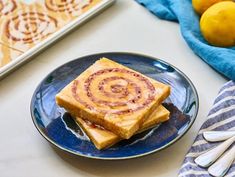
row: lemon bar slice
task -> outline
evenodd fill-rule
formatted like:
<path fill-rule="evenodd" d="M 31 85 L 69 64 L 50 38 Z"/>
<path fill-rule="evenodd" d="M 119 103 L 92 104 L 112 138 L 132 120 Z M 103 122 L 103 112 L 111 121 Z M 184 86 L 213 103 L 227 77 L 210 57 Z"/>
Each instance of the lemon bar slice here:
<path fill-rule="evenodd" d="M 86 119 L 96 124 L 103 126 L 104 128 L 113 132 L 123 139 L 128 139 L 138 130 L 144 121 L 170 94 L 170 87 L 164 84 L 147 77 L 133 70 L 126 67 L 106 58 L 98 60 L 64 88 L 56 95 L 56 101 L 58 105 L 64 108 L 73 115 Z"/>
<path fill-rule="evenodd" d="M 84 119 L 77 117 L 75 119 L 76 121 L 85 132 L 92 142 L 93 142 L 97 149 L 101 150 L 102 149 L 107 148 L 115 144 L 121 140 L 121 138 L 112 132 L 104 129 L 104 128 L 98 125 L 92 123 Z M 155 126 L 160 123 L 168 120 L 170 112 L 165 108 L 161 105 L 150 115 L 150 117 L 146 119 L 146 120 L 142 125 L 137 133 L 140 133 Z"/>

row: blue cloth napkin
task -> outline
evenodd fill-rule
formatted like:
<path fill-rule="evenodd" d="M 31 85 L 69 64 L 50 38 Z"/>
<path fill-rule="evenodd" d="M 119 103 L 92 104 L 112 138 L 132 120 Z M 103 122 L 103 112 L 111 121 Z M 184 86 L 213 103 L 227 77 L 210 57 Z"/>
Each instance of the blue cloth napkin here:
<path fill-rule="evenodd" d="M 200 32 L 199 23 L 199 16 L 193 11 L 191 0 L 135 0 L 143 5 L 159 18 L 167 20 L 179 22 L 181 31 L 183 37 L 189 46 L 194 52 L 196 54 L 200 57 L 207 63 L 216 70 L 228 78 L 235 80 L 235 47 L 230 48 L 226 48 L 216 47 L 210 45 L 205 41 Z"/>
<path fill-rule="evenodd" d="M 218 131 L 226 130 L 230 130 L 235 128 L 235 81 L 230 81 L 223 86 L 219 92 L 217 98 L 216 98 L 213 106 L 208 115 L 208 119 L 203 124 L 193 144 L 187 154 L 185 158 L 182 166 L 179 172 L 179 177 L 211 177 L 208 172 L 206 168 L 201 168 L 195 164 L 194 159 L 200 154 L 216 146 L 221 143 L 209 143 L 204 140 L 202 133 L 205 131 L 215 130 Z M 235 177 L 235 162 L 234 162 L 230 169 L 226 175 L 226 177 Z"/>

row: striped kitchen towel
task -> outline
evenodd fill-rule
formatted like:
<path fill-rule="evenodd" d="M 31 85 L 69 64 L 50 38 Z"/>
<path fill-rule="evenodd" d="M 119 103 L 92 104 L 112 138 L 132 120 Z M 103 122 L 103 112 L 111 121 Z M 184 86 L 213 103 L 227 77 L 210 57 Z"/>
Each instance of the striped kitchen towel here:
<path fill-rule="evenodd" d="M 208 115 L 208 119 L 206 121 L 202 126 L 195 140 L 187 154 L 184 161 L 182 166 L 179 172 L 179 177 L 210 177 L 210 176 L 206 169 L 198 166 L 194 163 L 194 159 L 200 154 L 212 148 L 219 143 L 209 143 L 205 141 L 202 135 L 203 131 L 218 130 L 216 131 L 227 130 L 235 130 L 235 81 L 230 81 L 224 85 L 219 92 L 217 98 L 216 98 L 213 106 Z M 226 177 L 235 177 L 235 161 L 226 175 Z"/>

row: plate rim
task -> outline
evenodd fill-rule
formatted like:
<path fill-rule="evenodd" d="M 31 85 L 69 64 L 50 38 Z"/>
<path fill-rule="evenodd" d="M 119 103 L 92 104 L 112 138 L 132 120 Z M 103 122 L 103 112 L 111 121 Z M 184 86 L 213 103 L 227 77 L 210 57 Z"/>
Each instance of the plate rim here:
<path fill-rule="evenodd" d="M 123 160 L 137 158 L 149 155 L 160 151 L 172 145 L 178 141 L 187 133 L 194 123 L 197 117 L 199 109 L 199 98 L 197 90 L 193 83 L 186 74 L 179 69 L 173 65 L 156 57 L 154 57 L 149 55 L 133 52 L 101 52 L 99 53 L 95 53 L 87 55 L 83 55 L 75 59 L 73 59 L 57 67 L 46 75 L 39 83 L 35 89 L 30 102 L 30 112 L 33 123 L 36 128 L 41 135 L 43 137 L 52 145 L 59 149 L 68 153 L 74 154 L 74 155 L 91 159 L 104 160 Z M 161 147 L 148 152 L 130 156 L 118 157 L 102 157 L 89 155 L 85 155 L 80 153 L 77 153 L 67 148 L 63 147 L 49 138 L 46 134 L 43 133 L 36 122 L 36 117 L 34 116 L 33 109 L 33 102 L 36 95 L 36 92 L 44 81 L 54 72 L 59 69 L 59 68 L 64 66 L 77 60 L 88 57 L 96 56 L 97 55 L 133 55 L 139 57 L 143 57 L 158 61 L 159 61 L 164 64 L 171 66 L 173 68 L 185 78 L 191 87 L 195 95 L 196 101 L 195 100 L 196 105 L 195 110 L 195 114 L 192 118 L 188 126 L 183 132 L 183 133 L 172 140 L 168 143 Z"/>

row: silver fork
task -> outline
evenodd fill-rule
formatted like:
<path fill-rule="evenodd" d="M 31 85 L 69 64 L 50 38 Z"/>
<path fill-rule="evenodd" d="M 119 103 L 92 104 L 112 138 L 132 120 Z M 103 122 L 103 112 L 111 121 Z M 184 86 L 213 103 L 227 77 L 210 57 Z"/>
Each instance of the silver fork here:
<path fill-rule="evenodd" d="M 208 168 L 208 172 L 212 175 L 216 177 L 220 177 L 225 175 L 229 169 L 233 162 L 235 158 L 235 146 L 234 146 L 229 150 L 219 159 L 212 165 Z"/>
<path fill-rule="evenodd" d="M 235 131 L 205 131 L 207 132 L 203 132 L 203 137 L 209 142 L 214 142 L 226 140 L 234 136 L 235 136 Z"/>
<path fill-rule="evenodd" d="M 207 171 L 212 175 L 216 177 L 224 176 L 229 169 L 233 162 L 235 158 L 235 146 L 233 147 L 223 155 L 222 155 L 235 141 L 235 131 L 209 131 L 203 133 L 204 138 L 209 142 L 214 142 L 227 140 L 216 147 L 200 155 L 195 159 L 195 163 L 199 165 L 199 166 L 206 167 L 210 166 Z"/>
<path fill-rule="evenodd" d="M 232 137 L 219 145 L 212 149 L 200 155 L 195 159 L 195 163 L 202 167 L 207 167 L 209 166 L 217 160 L 235 141 L 235 136 Z"/>

